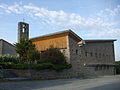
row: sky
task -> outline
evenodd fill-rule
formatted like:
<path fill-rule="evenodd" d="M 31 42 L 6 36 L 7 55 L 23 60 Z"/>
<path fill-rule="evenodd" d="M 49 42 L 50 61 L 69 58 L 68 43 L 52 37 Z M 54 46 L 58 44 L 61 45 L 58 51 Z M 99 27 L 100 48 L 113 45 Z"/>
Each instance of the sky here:
<path fill-rule="evenodd" d="M 30 38 L 38 36 L 47 34 L 66 30 L 70 29 L 73 31 L 83 39 L 117 39 L 117 41 L 115 41 L 115 57 L 116 61 L 120 60 L 120 0 L 0 0 L 0 39 L 3 39 L 11 43 L 13 43 L 17 42 L 18 21 L 19 22 L 23 21 L 29 23 L 30 33 Z"/>

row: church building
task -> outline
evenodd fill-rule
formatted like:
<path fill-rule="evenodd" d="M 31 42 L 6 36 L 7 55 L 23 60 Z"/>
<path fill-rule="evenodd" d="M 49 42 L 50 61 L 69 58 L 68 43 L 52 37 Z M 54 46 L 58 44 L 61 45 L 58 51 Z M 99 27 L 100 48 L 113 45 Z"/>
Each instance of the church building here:
<path fill-rule="evenodd" d="M 115 63 L 114 46 L 114 41 L 117 41 L 115 40 L 85 40 L 83 39 L 71 30 L 67 30 L 60 32 L 49 34 L 37 37 L 36 37 L 29 39 L 29 26 L 27 23 L 23 22 L 19 22 L 18 27 L 18 41 L 19 41 L 21 36 L 24 36 L 26 40 L 31 40 L 32 43 L 35 44 L 36 48 L 39 52 L 43 52 L 51 46 L 56 47 L 54 48 L 59 48 L 62 53 L 66 56 L 66 59 L 68 63 L 72 64 L 71 73 L 70 75 L 74 77 L 85 76 L 91 76 L 108 75 L 114 75 L 115 73 Z"/>

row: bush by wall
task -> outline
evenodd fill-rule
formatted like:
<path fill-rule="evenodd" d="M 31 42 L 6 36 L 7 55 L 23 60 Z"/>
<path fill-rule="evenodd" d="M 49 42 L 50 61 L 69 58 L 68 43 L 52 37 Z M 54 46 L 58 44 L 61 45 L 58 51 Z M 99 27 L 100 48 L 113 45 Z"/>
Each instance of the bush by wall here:
<path fill-rule="evenodd" d="M 120 61 L 116 61 L 116 74 L 120 74 Z"/>
<path fill-rule="evenodd" d="M 48 63 L 34 64 L 22 64 L 18 63 L 18 64 L 7 62 L 0 62 L 0 66 L 1 66 L 5 69 L 23 69 L 21 70 L 28 69 L 33 69 L 37 70 L 50 69 L 58 71 L 60 71 L 64 69 L 68 69 L 71 68 L 71 64 L 55 65 L 57 64 Z"/>
<path fill-rule="evenodd" d="M 120 65 L 119 65 L 117 66 L 116 67 L 116 74 L 120 74 Z"/>
<path fill-rule="evenodd" d="M 5 55 L 0 55 L 0 62 L 10 62 L 15 63 L 19 63 L 19 57 L 15 56 Z"/>
<path fill-rule="evenodd" d="M 54 48 L 52 47 L 46 50 L 42 53 L 40 53 L 37 51 L 33 49 L 33 52 L 30 48 L 30 51 L 26 53 L 26 56 L 24 58 L 25 59 L 27 60 L 23 60 L 23 58 L 21 60 L 21 57 L 20 57 L 5 55 L 0 56 L 0 66 L 1 66 L 5 69 L 35 69 L 37 70 L 50 69 L 58 71 L 65 69 L 67 69 L 71 68 L 71 64 L 68 64 L 66 61 L 64 54 L 62 53 L 61 52 L 58 48 Z M 26 43 L 28 44 L 30 43 L 30 47 L 33 47 L 34 49 L 34 45 L 33 45 L 29 42 Z M 18 48 L 20 49 L 22 48 L 20 47 Z M 24 56 L 24 53 L 20 52 L 23 54 Z M 21 47 L 22 44 L 20 44 Z M 19 44 L 17 45 L 19 46 Z M 21 51 L 23 50 L 19 50 Z"/>
<path fill-rule="evenodd" d="M 40 61 L 37 62 L 50 62 L 54 64 L 63 64 L 67 63 L 65 57 L 63 53 L 61 53 L 61 52 L 58 48 L 54 48 L 51 46 L 50 48 L 41 53 L 41 57 Z"/>

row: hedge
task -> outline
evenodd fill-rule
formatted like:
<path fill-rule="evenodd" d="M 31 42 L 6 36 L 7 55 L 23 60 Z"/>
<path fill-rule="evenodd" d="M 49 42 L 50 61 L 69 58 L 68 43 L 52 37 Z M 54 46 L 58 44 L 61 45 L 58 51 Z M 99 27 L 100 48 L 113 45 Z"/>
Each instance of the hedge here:
<path fill-rule="evenodd" d="M 71 64 L 61 64 L 61 65 L 49 63 L 33 64 L 19 64 L 18 62 L 18 64 L 7 62 L 0 62 L 0 66 L 1 66 L 5 69 L 23 69 L 21 70 L 28 69 L 32 69 L 41 70 L 46 69 L 50 69 L 58 71 L 60 71 L 64 69 L 68 69 L 72 67 Z"/>
<path fill-rule="evenodd" d="M 15 56 L 5 55 L 0 55 L 0 62 L 10 62 L 15 63 L 19 63 L 20 60 L 19 57 Z"/>

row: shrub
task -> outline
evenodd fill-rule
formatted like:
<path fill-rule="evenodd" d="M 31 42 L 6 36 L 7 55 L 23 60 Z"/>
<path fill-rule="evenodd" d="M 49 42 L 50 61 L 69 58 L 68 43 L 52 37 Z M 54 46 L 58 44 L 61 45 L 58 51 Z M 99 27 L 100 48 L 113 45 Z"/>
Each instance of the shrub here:
<path fill-rule="evenodd" d="M 120 74 L 120 65 L 119 65 L 117 66 L 116 67 L 116 74 Z"/>
<path fill-rule="evenodd" d="M 0 55 L 0 62 L 8 62 L 19 63 L 20 59 L 19 61 L 19 57 L 15 56 L 5 55 Z"/>
<path fill-rule="evenodd" d="M 54 64 L 50 63 L 46 63 L 36 64 L 17 64 L 6 62 L 0 62 L 0 66 L 1 66 L 5 69 L 23 69 L 21 70 L 28 69 L 32 69 L 39 70 L 50 69 L 58 71 L 62 71 L 60 70 L 71 68 L 71 65 L 69 64 L 65 64 L 61 65 L 63 64 L 59 65 Z"/>
<path fill-rule="evenodd" d="M 41 57 L 40 62 L 50 62 L 54 64 L 65 64 L 66 62 L 64 54 L 62 53 L 61 52 L 58 48 L 54 48 L 52 47 L 46 50 L 42 53 L 41 52 Z"/>
<path fill-rule="evenodd" d="M 116 68 L 115 66 L 116 70 L 116 74 L 120 74 L 120 61 L 116 61 Z"/>

